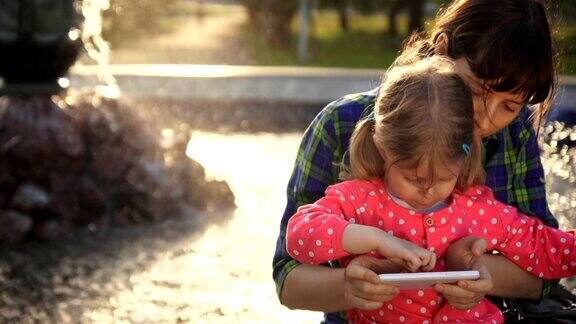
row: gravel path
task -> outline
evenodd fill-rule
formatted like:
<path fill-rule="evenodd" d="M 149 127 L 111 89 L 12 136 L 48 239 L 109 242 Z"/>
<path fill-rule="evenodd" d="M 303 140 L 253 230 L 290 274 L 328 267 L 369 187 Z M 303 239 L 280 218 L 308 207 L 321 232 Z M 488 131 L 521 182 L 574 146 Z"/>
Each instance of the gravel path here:
<path fill-rule="evenodd" d="M 134 43 L 126 44 L 114 49 L 111 54 L 111 64 L 153 64 L 217 64 L 252 65 L 256 63 L 243 43 L 241 26 L 247 18 L 244 8 L 239 5 L 216 5 L 212 4 L 209 6 L 216 6 L 219 11 L 209 15 L 201 20 L 192 16 L 188 19 L 177 18 L 180 24 L 174 32 L 155 36 L 151 38 L 143 38 Z"/>

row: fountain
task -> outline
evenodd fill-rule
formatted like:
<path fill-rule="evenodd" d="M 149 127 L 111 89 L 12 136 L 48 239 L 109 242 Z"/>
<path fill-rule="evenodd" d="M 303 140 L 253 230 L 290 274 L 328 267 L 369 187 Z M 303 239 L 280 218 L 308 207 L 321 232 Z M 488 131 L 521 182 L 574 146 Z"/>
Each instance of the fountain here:
<path fill-rule="evenodd" d="M 113 96 L 116 91 L 97 91 L 76 96 L 67 95 L 68 80 L 64 76 L 75 61 L 85 43 L 88 54 L 105 64 L 105 43 L 96 37 L 99 32 L 87 15 L 83 21 L 80 11 L 85 14 L 93 7 L 98 12 L 107 1 L 86 0 L 24 1 L 5 1 L 0 4 L 0 73 L 5 82 L 1 90 L 0 107 L 0 240 L 17 241 L 27 238 L 57 238 L 83 227 L 97 228 L 115 224 L 126 224 L 143 219 L 155 220 L 188 212 L 190 209 L 203 210 L 217 206 L 229 207 L 234 205 L 232 193 L 224 182 L 206 181 L 202 166 L 186 157 L 186 147 L 191 131 L 183 122 L 173 129 L 166 129 Z M 113 77 L 104 75 L 101 79 L 105 86 L 95 90 L 114 89 Z"/>

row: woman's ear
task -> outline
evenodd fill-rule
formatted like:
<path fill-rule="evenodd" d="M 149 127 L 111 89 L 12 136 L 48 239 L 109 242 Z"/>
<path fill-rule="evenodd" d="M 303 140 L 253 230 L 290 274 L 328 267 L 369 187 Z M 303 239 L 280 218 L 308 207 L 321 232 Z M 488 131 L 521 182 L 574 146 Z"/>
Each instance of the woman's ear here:
<path fill-rule="evenodd" d="M 436 37 L 434 41 L 434 54 L 437 55 L 441 55 L 446 56 L 448 53 L 448 38 L 446 34 L 447 33 L 441 33 L 436 36 Z"/>

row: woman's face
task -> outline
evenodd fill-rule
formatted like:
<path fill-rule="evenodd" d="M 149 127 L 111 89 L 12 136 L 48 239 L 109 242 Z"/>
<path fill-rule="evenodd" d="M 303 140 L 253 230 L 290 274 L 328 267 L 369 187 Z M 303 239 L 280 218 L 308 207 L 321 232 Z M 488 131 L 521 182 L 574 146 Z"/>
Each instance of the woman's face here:
<path fill-rule="evenodd" d="M 526 98 L 521 95 L 508 92 L 497 92 L 483 88 L 481 80 L 477 78 L 471 70 L 466 58 L 455 59 L 455 70 L 460 75 L 470 88 L 473 96 L 475 128 L 475 133 L 482 137 L 486 137 L 495 133 L 509 124 L 518 114 L 526 102 Z"/>

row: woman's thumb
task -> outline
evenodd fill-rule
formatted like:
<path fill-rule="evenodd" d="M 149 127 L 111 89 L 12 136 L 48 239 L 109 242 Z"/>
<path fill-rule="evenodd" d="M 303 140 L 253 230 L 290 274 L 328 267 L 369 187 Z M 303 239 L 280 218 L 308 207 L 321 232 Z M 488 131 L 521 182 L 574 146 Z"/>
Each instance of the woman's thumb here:
<path fill-rule="evenodd" d="M 485 253 L 487 248 L 487 242 L 483 239 L 476 239 L 472 244 L 471 250 L 474 255 L 474 256 L 479 257 Z"/>

